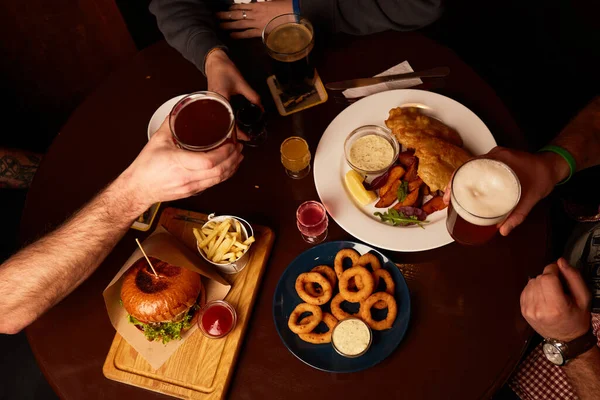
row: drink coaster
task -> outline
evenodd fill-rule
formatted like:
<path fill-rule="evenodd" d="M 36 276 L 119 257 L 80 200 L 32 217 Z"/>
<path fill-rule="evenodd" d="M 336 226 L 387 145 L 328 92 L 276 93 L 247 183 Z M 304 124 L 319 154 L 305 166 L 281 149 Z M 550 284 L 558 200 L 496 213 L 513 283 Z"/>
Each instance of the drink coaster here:
<path fill-rule="evenodd" d="M 275 75 L 269 76 L 267 79 L 268 86 L 277 108 L 280 115 L 285 116 L 292 114 L 325 102 L 328 100 L 328 95 L 320 78 L 320 77 L 315 69 L 315 82 L 311 91 L 295 98 L 292 98 L 284 94 L 280 89 L 276 80 Z"/>

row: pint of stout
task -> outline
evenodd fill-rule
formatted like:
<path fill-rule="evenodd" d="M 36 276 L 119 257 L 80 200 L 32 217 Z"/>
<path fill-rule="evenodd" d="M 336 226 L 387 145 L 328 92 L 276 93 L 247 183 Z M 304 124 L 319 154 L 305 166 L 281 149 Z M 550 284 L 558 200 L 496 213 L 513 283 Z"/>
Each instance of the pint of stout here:
<path fill-rule="evenodd" d="M 489 159 L 474 159 L 464 164 L 456 171 L 451 184 L 451 201 L 448 209 L 447 228 L 451 236 L 458 242 L 462 244 L 473 245 L 483 244 L 492 238 L 497 232 L 499 223 L 503 222 L 520 200 L 521 188 L 517 175 L 506 165 L 498 161 Z"/>
<path fill-rule="evenodd" d="M 274 18 L 264 28 L 262 37 L 268 53 L 273 60 L 274 73 L 281 90 L 289 94 L 303 94 L 307 87 L 311 87 L 314 83 L 315 77 L 315 70 L 310 61 L 309 55 L 314 46 L 313 27 L 309 21 L 295 14 L 285 14 Z"/>

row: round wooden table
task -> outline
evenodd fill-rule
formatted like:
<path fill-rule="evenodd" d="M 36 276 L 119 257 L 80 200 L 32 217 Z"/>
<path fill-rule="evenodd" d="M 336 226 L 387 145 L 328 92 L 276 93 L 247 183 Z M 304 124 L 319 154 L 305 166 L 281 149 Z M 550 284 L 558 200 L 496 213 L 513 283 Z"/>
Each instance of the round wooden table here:
<path fill-rule="evenodd" d="M 455 243 L 427 252 L 387 254 L 401 265 L 412 295 L 412 316 L 408 333 L 396 351 L 382 363 L 363 372 L 345 375 L 323 373 L 302 363 L 287 350 L 277 335 L 272 319 L 272 298 L 277 283 L 286 266 L 301 252 L 310 247 L 301 238 L 295 224 L 295 209 L 304 200 L 318 199 L 312 176 L 299 180 L 288 179 L 280 163 L 279 146 L 284 139 L 295 134 L 306 138 L 313 154 L 323 131 L 344 106 L 331 101 L 286 118 L 277 115 L 264 82 L 271 65 L 258 40 L 238 43 L 231 52 L 252 85 L 260 92 L 269 115 L 269 140 L 260 148 L 245 148 L 245 160 L 234 178 L 197 196 L 170 204 L 176 207 L 203 212 L 231 213 L 274 229 L 276 240 L 228 393 L 230 399 L 293 399 L 372 398 L 471 399 L 489 397 L 505 382 L 523 354 L 532 332 L 519 313 L 519 295 L 528 278 L 543 269 L 548 241 L 547 208 L 539 206 L 524 224 L 507 238 L 498 237 L 483 247 L 463 247 Z M 22 223 L 21 242 L 32 241 L 65 219 L 128 166 L 146 142 L 147 123 L 156 108 L 170 97 L 206 88 L 205 77 L 163 41 L 143 51 L 112 76 L 74 112 L 47 154 L 29 192 Z M 65 399 L 155 399 L 168 397 L 105 379 L 101 368 L 115 333 L 107 316 L 101 292 L 135 248 L 134 238 L 141 233 L 131 230 L 92 276 L 74 292 L 27 329 L 28 339 L 44 374 L 59 396 Z M 447 65 L 452 71 L 440 92 L 461 102 L 481 117 L 501 145 L 522 146 L 524 141 L 516 124 L 493 90 L 451 51 L 416 33 L 389 32 L 365 37 L 335 36 L 314 49 L 315 64 L 324 82 L 374 75 L 407 59 L 415 70 Z M 335 223 L 331 221 L 328 240 L 353 239 Z"/>

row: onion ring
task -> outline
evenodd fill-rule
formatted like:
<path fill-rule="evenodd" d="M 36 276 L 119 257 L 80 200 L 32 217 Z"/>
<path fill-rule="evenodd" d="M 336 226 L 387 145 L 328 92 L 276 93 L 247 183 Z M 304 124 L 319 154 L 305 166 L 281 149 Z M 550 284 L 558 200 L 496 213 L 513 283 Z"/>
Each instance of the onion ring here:
<path fill-rule="evenodd" d="M 370 272 L 365 267 L 355 266 L 343 272 L 339 280 L 339 290 L 345 300 L 352 302 L 359 302 L 365 300 L 373 293 L 374 287 L 374 279 Z M 352 293 L 349 289 L 349 278 L 360 276 L 362 287 L 358 288 L 358 291 Z"/>
<path fill-rule="evenodd" d="M 297 334 L 304 333 L 309 333 L 319 324 L 323 317 L 323 313 L 320 307 L 306 303 L 301 303 L 293 310 L 288 320 L 288 326 L 291 331 Z M 314 318 L 309 319 L 305 318 L 302 319 L 302 322 L 299 322 L 300 316 L 305 312 L 310 312 Z"/>
<path fill-rule="evenodd" d="M 319 273 L 325 277 L 330 283 L 332 288 L 334 288 L 337 282 L 337 277 L 335 271 L 330 266 L 324 265 L 320 265 L 313 268 L 310 272 L 315 272 Z M 316 297 L 320 296 L 322 293 L 322 288 L 311 283 L 307 283 L 304 287 L 305 291 L 311 296 Z"/>
<path fill-rule="evenodd" d="M 371 329 L 378 330 L 385 330 L 391 328 L 397 316 L 397 305 L 393 296 L 384 292 L 379 292 L 373 294 L 361 304 L 361 319 L 371 327 Z M 388 311 L 385 319 L 380 321 L 373 320 L 371 313 L 371 308 L 377 301 L 383 301 L 386 303 Z"/>
<path fill-rule="evenodd" d="M 347 318 L 353 317 L 360 316 L 360 311 L 363 304 L 359 303 L 359 309 L 356 314 L 352 314 L 345 311 L 341 309 L 341 302 L 345 301 L 342 295 L 339 293 L 331 299 L 330 307 L 331 311 L 334 316 L 339 320 L 343 320 Z"/>
<path fill-rule="evenodd" d="M 327 279 L 330 283 L 333 289 L 337 282 L 337 276 L 334 270 L 334 269 L 329 266 L 325 265 L 320 265 L 315 267 L 310 271 L 312 272 L 316 272 L 321 274 L 322 275 L 327 278 Z"/>
<path fill-rule="evenodd" d="M 321 305 L 327 303 L 331 299 L 333 291 L 332 290 L 332 286 L 326 278 L 317 272 L 306 272 L 308 273 L 303 273 L 298 276 L 295 283 L 295 289 L 302 300 L 309 304 L 316 305 Z M 310 296 L 305 289 L 305 283 L 316 283 L 320 285 L 322 289 L 322 293 L 317 296 Z"/>
<path fill-rule="evenodd" d="M 338 279 L 339 279 L 344 271 L 343 266 L 343 261 L 348 257 L 352 262 L 353 267 L 358 261 L 360 257 L 359 253 L 353 249 L 347 248 L 348 249 L 343 249 L 338 252 L 335 257 L 334 264 L 334 269 Z"/>
<path fill-rule="evenodd" d="M 386 287 L 385 292 L 393 296 L 395 289 L 395 284 L 391 275 L 387 270 L 383 269 L 379 269 L 374 271 L 372 275 L 373 275 L 375 282 L 375 289 L 377 289 L 380 279 L 380 278 L 384 280 Z M 379 309 L 385 309 L 388 305 L 383 301 L 377 301 L 373 306 L 374 308 Z"/>
<path fill-rule="evenodd" d="M 319 286 L 317 286 L 312 283 L 306 283 L 304 286 L 304 290 L 311 296 L 313 297 L 317 297 L 321 295 L 322 293 L 322 288 Z"/>
<path fill-rule="evenodd" d="M 323 311 L 323 322 L 328 326 L 328 331 L 323 333 L 317 333 L 313 332 L 307 333 L 303 333 L 299 334 L 300 339 L 306 342 L 316 344 L 323 344 L 331 342 L 331 337 L 332 331 L 338 321 L 332 314 Z"/>
<path fill-rule="evenodd" d="M 377 270 L 381 269 L 381 264 L 377 256 L 372 253 L 366 253 L 360 257 L 356 264 L 357 266 L 361 266 L 365 267 L 368 265 L 370 265 L 373 272 Z"/>

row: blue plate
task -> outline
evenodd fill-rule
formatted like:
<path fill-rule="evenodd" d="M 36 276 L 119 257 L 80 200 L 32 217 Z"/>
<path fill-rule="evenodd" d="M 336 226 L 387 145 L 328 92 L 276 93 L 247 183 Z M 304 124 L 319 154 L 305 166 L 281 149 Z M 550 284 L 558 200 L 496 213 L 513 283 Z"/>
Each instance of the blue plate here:
<path fill-rule="evenodd" d="M 273 304 L 273 311 L 275 326 L 283 342 L 290 352 L 303 362 L 319 370 L 330 372 L 355 372 L 372 367 L 386 358 L 394 351 L 402 340 L 407 330 L 410 317 L 410 297 L 408 288 L 402 274 L 395 264 L 377 250 L 365 245 L 348 241 L 335 241 L 321 244 L 302 253 L 287 267 L 279 281 L 275 292 Z M 315 266 L 325 264 L 333 267 L 335 255 L 343 248 L 353 248 L 361 254 L 372 252 L 382 261 L 382 265 L 392 276 L 396 286 L 394 295 L 398 306 L 398 315 L 391 329 L 383 331 L 373 331 L 373 342 L 366 354 L 357 358 L 347 358 L 338 354 L 330 344 L 313 344 L 302 341 L 297 335 L 290 331 L 287 325 L 289 316 L 297 305 L 303 302 L 295 291 L 295 282 L 298 275 L 309 271 Z M 329 311 L 329 305 L 323 307 L 325 311 Z M 373 313 L 378 312 L 373 308 Z M 345 311 L 357 311 L 348 309 Z"/>

